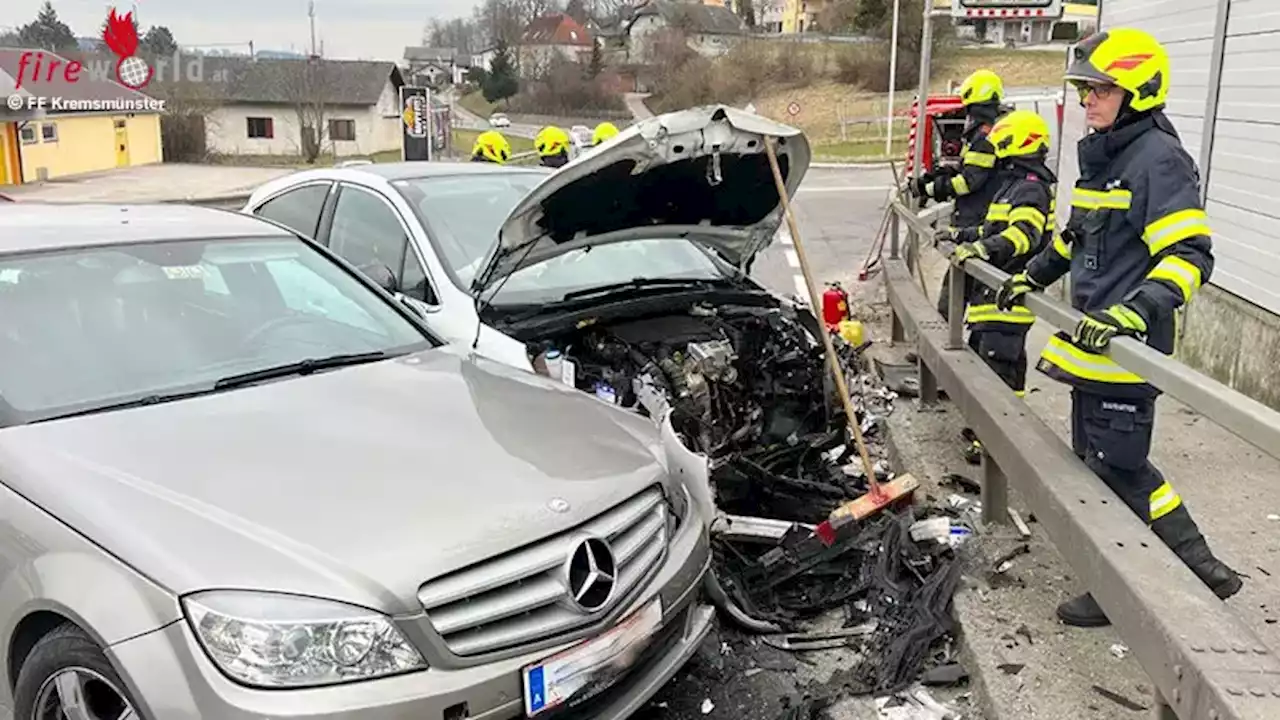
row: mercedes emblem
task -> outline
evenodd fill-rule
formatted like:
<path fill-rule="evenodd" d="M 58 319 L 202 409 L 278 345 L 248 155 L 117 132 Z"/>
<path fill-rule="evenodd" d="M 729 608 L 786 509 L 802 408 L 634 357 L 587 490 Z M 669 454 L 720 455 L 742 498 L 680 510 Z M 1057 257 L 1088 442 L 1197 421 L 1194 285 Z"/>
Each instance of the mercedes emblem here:
<path fill-rule="evenodd" d="M 584 613 L 592 613 L 600 611 L 610 603 L 616 583 L 616 561 L 609 545 L 603 540 L 592 537 L 581 541 L 570 554 L 565 566 L 565 578 L 569 600 L 575 608 Z"/>
<path fill-rule="evenodd" d="M 571 506 L 567 500 L 558 497 L 556 498 L 552 498 L 548 503 L 548 507 L 554 512 L 563 514 L 569 511 Z"/>

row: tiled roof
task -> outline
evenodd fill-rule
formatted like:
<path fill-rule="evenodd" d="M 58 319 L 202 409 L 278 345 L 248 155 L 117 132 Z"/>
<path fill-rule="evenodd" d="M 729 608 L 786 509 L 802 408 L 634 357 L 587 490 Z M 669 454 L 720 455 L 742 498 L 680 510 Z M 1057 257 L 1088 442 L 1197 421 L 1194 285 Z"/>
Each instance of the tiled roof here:
<path fill-rule="evenodd" d="M 636 10 L 634 18 L 657 15 L 664 19 L 669 26 L 682 28 L 702 34 L 741 35 L 747 32 L 745 24 L 741 18 L 727 7 L 665 0 L 651 0 Z"/>
<path fill-rule="evenodd" d="M 590 47 L 593 43 L 589 32 L 573 18 L 565 14 L 553 14 L 534 19 L 525 29 L 521 41 L 521 45 L 569 45 Z"/>
<path fill-rule="evenodd" d="M 147 88 L 158 97 L 170 96 L 184 89 L 194 90 L 193 95 L 216 102 L 252 104 L 288 104 L 298 101 L 310 59 L 253 59 L 241 56 L 203 56 L 202 82 L 193 82 L 182 72 L 176 82 L 170 72 L 156 77 Z M 323 89 L 322 103 L 336 105 L 373 105 L 377 103 L 388 80 L 398 87 L 404 83 L 401 74 L 394 62 L 319 59 L 312 67 L 317 75 L 317 86 Z"/>

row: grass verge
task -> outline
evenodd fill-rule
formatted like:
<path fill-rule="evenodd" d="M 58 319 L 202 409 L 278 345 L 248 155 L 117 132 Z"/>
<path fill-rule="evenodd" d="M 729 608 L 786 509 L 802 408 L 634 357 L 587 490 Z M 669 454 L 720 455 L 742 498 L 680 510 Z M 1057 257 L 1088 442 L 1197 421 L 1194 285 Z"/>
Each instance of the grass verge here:
<path fill-rule="evenodd" d="M 486 119 L 497 109 L 498 105 L 487 101 L 480 90 L 462 96 L 458 99 L 457 103 L 466 110 L 482 118 Z"/>
<path fill-rule="evenodd" d="M 481 131 L 458 129 L 453 129 L 453 146 L 456 154 L 464 156 L 468 155 Z M 511 146 L 513 154 L 535 150 L 531 139 L 509 135 L 505 135 Z"/>

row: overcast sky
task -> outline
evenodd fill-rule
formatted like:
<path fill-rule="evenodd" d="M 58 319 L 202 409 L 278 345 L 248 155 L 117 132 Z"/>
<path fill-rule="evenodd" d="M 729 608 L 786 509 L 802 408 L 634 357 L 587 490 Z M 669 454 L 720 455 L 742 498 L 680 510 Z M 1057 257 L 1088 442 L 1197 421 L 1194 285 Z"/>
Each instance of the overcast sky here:
<path fill-rule="evenodd" d="M 249 40 L 259 49 L 306 51 L 309 45 L 308 0 L 146 0 L 110 2 L 103 0 L 53 0 L 54 8 L 77 36 L 95 36 L 112 5 L 122 13 L 135 8 L 143 30 L 151 25 L 168 25 L 180 45 L 240 45 L 247 53 Z M 336 58 L 399 60 L 404 46 L 420 44 L 423 29 L 430 16 L 451 17 L 468 15 L 475 0 L 315 0 L 317 43 L 323 40 L 325 55 Z M 19 26 L 34 19 L 43 0 L 0 0 L 4 7 L 0 26 Z"/>

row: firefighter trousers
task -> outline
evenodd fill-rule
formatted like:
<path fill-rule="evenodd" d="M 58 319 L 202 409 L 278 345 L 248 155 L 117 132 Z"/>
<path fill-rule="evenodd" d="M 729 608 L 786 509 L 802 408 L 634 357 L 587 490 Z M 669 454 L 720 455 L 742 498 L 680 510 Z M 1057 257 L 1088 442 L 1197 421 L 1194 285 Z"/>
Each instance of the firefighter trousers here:
<path fill-rule="evenodd" d="M 1131 510 L 1146 522 L 1157 536 L 1211 589 L 1221 591 L 1229 581 L 1239 584 L 1235 574 L 1214 557 L 1196 523 L 1174 489 L 1149 459 L 1154 427 L 1155 398 L 1114 398 L 1072 389 L 1072 449 Z"/>
<path fill-rule="evenodd" d="M 989 330 L 973 330 L 969 333 L 968 346 L 1020 397 L 1025 394 L 1025 389 L 1028 361 L 1026 349 L 1026 332 L 1001 332 Z"/>

